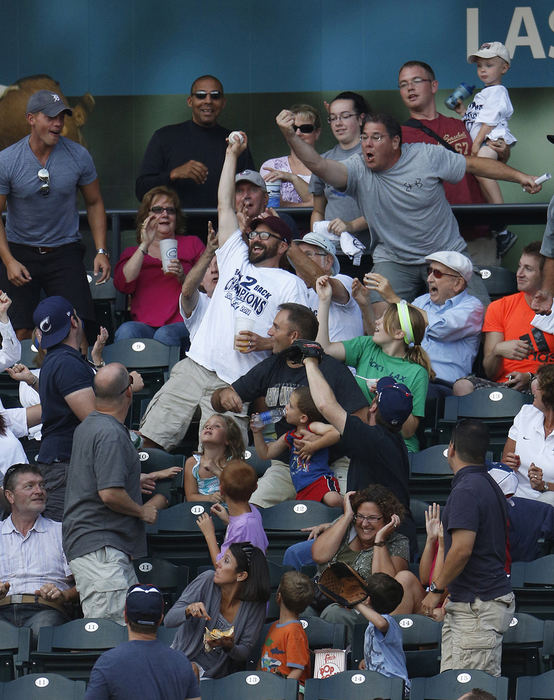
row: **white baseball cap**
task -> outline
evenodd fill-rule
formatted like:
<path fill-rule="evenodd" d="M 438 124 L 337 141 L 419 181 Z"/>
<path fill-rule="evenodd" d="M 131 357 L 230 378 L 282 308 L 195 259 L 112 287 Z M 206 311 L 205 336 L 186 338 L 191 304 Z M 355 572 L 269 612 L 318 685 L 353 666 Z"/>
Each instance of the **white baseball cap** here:
<path fill-rule="evenodd" d="M 467 256 L 455 251 L 440 251 L 426 256 L 426 261 L 435 261 L 439 262 L 458 273 L 463 277 L 465 281 L 469 283 L 473 274 L 473 266 L 472 262 Z"/>
<path fill-rule="evenodd" d="M 486 42 L 481 45 L 478 51 L 473 54 L 469 55 L 467 59 L 469 63 L 475 63 L 478 58 L 488 58 L 499 57 L 510 65 L 510 56 L 506 47 L 500 42 Z"/>

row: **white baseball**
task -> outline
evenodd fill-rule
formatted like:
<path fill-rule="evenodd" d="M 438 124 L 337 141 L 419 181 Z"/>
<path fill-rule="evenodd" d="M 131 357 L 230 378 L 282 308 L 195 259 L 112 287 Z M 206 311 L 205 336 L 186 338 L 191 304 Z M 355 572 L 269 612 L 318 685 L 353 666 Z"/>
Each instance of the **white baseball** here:
<path fill-rule="evenodd" d="M 244 142 L 244 138 L 242 134 L 238 131 L 232 131 L 229 135 L 228 139 L 229 143 L 233 143 L 239 141 L 237 142 L 242 143 Z"/>

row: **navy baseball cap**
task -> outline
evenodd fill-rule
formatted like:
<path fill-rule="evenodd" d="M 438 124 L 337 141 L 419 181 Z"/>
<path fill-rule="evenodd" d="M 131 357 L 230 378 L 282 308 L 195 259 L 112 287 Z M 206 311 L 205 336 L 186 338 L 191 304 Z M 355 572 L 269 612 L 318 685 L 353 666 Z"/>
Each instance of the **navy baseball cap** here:
<path fill-rule="evenodd" d="M 31 113 L 43 112 L 47 117 L 55 117 L 62 112 L 67 112 L 71 117 L 72 113 L 71 108 L 67 105 L 61 96 L 49 90 L 39 90 L 30 97 L 27 104 L 26 114 Z"/>
<path fill-rule="evenodd" d="M 74 313 L 74 307 L 68 300 L 60 296 L 51 296 L 42 300 L 34 311 L 33 318 L 34 325 L 39 328 L 41 335 L 40 345 L 43 349 L 47 349 L 63 341 L 69 333 L 71 325 L 71 317 Z"/>
<path fill-rule="evenodd" d="M 125 609 L 128 620 L 137 624 L 152 626 L 158 625 L 162 616 L 164 608 L 164 602 L 162 594 L 158 588 L 151 584 L 135 584 L 128 589 L 126 597 Z"/>
<path fill-rule="evenodd" d="M 377 383 L 377 396 L 379 411 L 382 418 L 388 423 L 392 425 L 402 425 L 407 419 L 412 412 L 413 406 L 413 396 L 407 387 L 403 384 L 396 382 L 392 376 L 388 376 L 380 379 Z"/>

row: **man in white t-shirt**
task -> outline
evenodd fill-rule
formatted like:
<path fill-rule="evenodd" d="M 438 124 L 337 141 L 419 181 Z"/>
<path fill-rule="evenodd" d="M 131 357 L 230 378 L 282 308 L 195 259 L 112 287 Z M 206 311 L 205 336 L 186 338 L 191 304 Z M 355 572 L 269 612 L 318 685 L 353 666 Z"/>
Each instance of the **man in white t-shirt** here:
<path fill-rule="evenodd" d="M 238 156 L 246 149 L 247 139 L 243 134 L 243 142 L 234 141 L 228 145 L 218 191 L 219 247 L 216 254 L 219 271 L 219 280 L 210 303 L 194 337 L 187 357 L 175 365 L 169 379 L 151 401 L 142 420 L 140 429 L 146 446 L 160 446 L 170 451 L 182 441 L 198 405 L 202 412 L 200 427 L 213 412 L 210 399 L 214 390 L 232 383 L 269 354 L 272 346 L 267 334 L 280 304 L 290 301 L 307 305 L 307 290 L 305 284 L 296 276 L 279 268 L 280 261 L 287 251 L 292 240 L 290 229 L 279 217 L 269 216 L 252 221 L 247 245 L 240 230 L 235 207 L 235 173 Z M 243 336 L 241 352 L 234 347 L 235 326 L 237 318 L 251 327 Z M 246 435 L 248 423 L 245 406 L 243 412 L 235 417 Z"/>
<path fill-rule="evenodd" d="M 296 239 L 288 252 L 289 260 L 296 270 L 297 275 L 305 282 L 308 288 L 308 303 L 312 311 L 317 315 L 319 300 L 315 288 L 317 278 L 323 275 L 330 275 L 329 279 L 333 292 L 329 315 L 329 331 L 331 342 L 347 340 L 363 335 L 363 324 L 360 308 L 352 296 L 352 285 L 353 279 L 349 276 L 340 274 L 340 265 L 335 253 L 334 244 L 322 233 L 309 232 L 301 239 Z"/>

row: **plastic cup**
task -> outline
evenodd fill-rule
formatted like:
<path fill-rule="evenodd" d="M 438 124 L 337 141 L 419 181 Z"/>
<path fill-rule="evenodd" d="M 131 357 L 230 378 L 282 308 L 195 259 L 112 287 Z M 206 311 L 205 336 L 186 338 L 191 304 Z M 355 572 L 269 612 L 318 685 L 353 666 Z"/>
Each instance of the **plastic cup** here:
<path fill-rule="evenodd" d="M 280 207 L 280 197 L 281 179 L 269 182 L 266 182 L 266 188 L 269 196 L 268 207 Z"/>
<path fill-rule="evenodd" d="M 162 239 L 159 244 L 162 263 L 162 268 L 164 273 L 168 273 L 168 266 L 170 261 L 178 259 L 177 250 L 177 239 Z"/>
<path fill-rule="evenodd" d="M 241 314 L 235 318 L 234 329 L 234 350 L 244 353 L 248 351 L 248 339 L 240 335 L 240 331 L 251 331 L 254 327 L 254 319 L 248 317 Z"/>
<path fill-rule="evenodd" d="M 319 221 L 314 223 L 312 228 L 314 233 L 322 234 L 329 237 L 329 233 L 328 226 L 330 222 L 328 221 Z"/>

